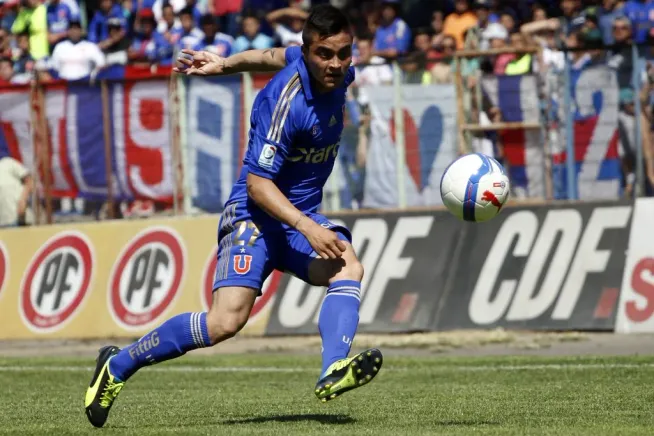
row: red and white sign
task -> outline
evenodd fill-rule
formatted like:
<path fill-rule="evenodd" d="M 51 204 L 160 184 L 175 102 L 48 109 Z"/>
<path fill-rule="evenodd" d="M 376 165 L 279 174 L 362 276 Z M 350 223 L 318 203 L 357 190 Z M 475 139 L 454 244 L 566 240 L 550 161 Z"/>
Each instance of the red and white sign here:
<path fill-rule="evenodd" d="M 249 322 L 254 322 L 266 306 L 271 307 L 279 287 L 280 282 L 283 276 L 282 272 L 274 270 L 264 282 L 262 288 L 262 295 L 257 298 L 250 314 Z M 204 270 L 204 274 L 202 294 L 202 301 L 206 312 L 211 308 L 213 299 L 213 286 L 215 277 L 217 262 L 217 247 L 214 247 L 207 262 Z"/>
<path fill-rule="evenodd" d="M 637 199 L 632 224 L 628 252 L 624 273 L 616 322 L 616 333 L 649 333 L 654 332 L 654 234 L 653 230 L 654 216 L 654 198 Z"/>
<path fill-rule="evenodd" d="M 80 308 L 88 292 L 94 265 L 94 260 L 90 242 L 83 234 L 75 232 L 62 232 L 49 239 L 33 257 L 27 268 L 20 287 L 19 311 L 26 326 L 36 333 L 52 332 L 62 327 Z"/>
<path fill-rule="evenodd" d="M 153 227 L 137 234 L 120 254 L 111 271 L 108 296 L 110 312 L 117 323 L 124 328 L 130 330 L 140 330 L 154 324 L 158 319 L 172 304 L 178 294 L 182 281 L 185 268 L 186 256 L 182 240 L 172 228 Z"/>
<path fill-rule="evenodd" d="M 8 280 L 9 264 L 7 251 L 4 245 L 0 241 L 0 297 L 2 296 L 2 292 L 4 285 Z"/>

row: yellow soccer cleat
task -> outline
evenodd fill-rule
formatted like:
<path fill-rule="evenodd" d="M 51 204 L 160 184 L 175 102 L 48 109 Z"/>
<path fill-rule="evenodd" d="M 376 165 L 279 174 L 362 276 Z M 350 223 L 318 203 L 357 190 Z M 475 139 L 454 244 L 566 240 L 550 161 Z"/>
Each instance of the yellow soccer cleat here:
<path fill-rule="evenodd" d="M 85 396 L 85 403 L 86 415 L 91 424 L 96 427 L 101 427 L 105 424 L 110 410 L 115 400 L 125 383 L 116 380 L 109 370 L 109 359 L 120 351 L 119 347 L 111 346 L 100 348 L 95 372 Z"/>
<path fill-rule="evenodd" d="M 377 374 L 381 368 L 383 361 L 383 357 L 381 351 L 377 349 L 369 349 L 350 358 L 342 359 L 335 362 L 326 370 L 324 374 L 318 382 L 315 389 L 315 394 L 322 402 L 326 402 L 335 398 L 350 390 L 363 386 L 372 380 Z"/>

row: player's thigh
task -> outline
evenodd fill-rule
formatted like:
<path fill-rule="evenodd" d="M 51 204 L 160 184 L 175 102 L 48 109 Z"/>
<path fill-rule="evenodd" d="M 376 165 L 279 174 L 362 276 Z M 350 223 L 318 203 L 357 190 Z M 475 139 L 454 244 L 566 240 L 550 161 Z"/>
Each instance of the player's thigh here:
<path fill-rule="evenodd" d="M 207 326 L 210 338 L 213 343 L 232 336 L 242 329 L 246 324 L 258 294 L 258 290 L 250 287 L 238 286 L 228 286 L 218 288 L 214 292 L 212 305 L 207 315 Z"/>
<path fill-rule="evenodd" d="M 351 244 L 351 233 L 346 227 L 331 223 L 326 217 L 318 214 L 310 214 L 309 217 L 322 226 L 335 232 L 341 240 L 345 242 L 347 248 L 340 259 L 322 259 L 315 252 L 304 235 L 294 230 L 289 231 L 287 235 L 287 248 L 283 258 L 283 270 L 296 276 L 308 283 L 318 286 L 328 286 L 332 281 L 347 279 L 360 281 L 363 275 L 363 268 L 357 257 Z"/>

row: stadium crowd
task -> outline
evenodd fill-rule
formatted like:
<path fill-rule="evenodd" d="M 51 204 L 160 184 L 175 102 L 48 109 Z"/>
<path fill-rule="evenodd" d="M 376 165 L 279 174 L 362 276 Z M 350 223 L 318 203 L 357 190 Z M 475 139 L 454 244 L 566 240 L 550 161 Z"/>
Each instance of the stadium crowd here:
<path fill-rule="evenodd" d="M 654 0 L 446 0 L 438 2 L 430 0 L 91 0 L 0 0 L 0 86 L 25 83 L 35 78 L 74 80 L 93 78 L 111 65 L 171 66 L 177 51 L 183 48 L 206 50 L 225 56 L 245 50 L 302 44 L 301 31 L 311 5 L 328 2 L 347 11 L 355 33 L 354 62 L 357 66 L 355 93 L 360 111 L 359 139 L 353 162 L 359 169 L 365 167 L 368 122 L 366 85 L 385 84 L 393 80 L 389 60 L 399 59 L 405 83 L 429 84 L 454 82 L 454 50 L 541 47 L 537 54 L 509 53 L 470 59 L 462 63 L 462 71 L 468 89 L 474 88 L 482 73 L 513 74 L 535 73 L 543 77 L 550 72 L 562 72 L 566 58 L 576 64 L 604 62 L 616 69 L 620 88 L 620 113 L 633 121 L 635 100 L 639 97 L 643 105 L 643 145 L 648 163 L 647 174 L 650 184 L 654 185 L 654 146 L 649 138 L 654 100 Z M 625 158 L 626 193 L 633 189 L 633 162 Z M 631 43 L 638 44 L 638 63 L 631 54 Z M 634 92 L 633 76 L 639 77 L 640 96 Z M 493 119 L 497 114 L 490 110 L 487 115 Z M 564 46 L 574 50 L 566 53 Z"/>

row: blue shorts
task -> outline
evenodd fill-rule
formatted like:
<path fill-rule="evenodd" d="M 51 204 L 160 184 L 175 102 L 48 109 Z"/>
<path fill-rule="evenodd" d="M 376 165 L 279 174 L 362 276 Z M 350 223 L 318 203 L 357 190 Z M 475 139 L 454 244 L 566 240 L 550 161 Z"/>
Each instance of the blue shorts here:
<path fill-rule="evenodd" d="M 213 287 L 214 291 L 221 287 L 234 286 L 250 287 L 258 290 L 260 296 L 263 283 L 274 269 L 292 274 L 306 282 L 311 283 L 308 276 L 308 268 L 312 260 L 318 257 L 306 238 L 301 233 L 294 229 L 285 230 L 280 228 L 268 232 L 261 230 L 250 220 L 246 220 L 235 222 L 229 218 L 229 214 L 223 213 L 219 224 L 218 241 L 217 263 Z M 335 231 L 342 240 L 351 242 L 351 232 L 345 227 L 331 223 L 326 217 L 315 213 L 310 213 L 306 215 L 322 226 Z"/>

